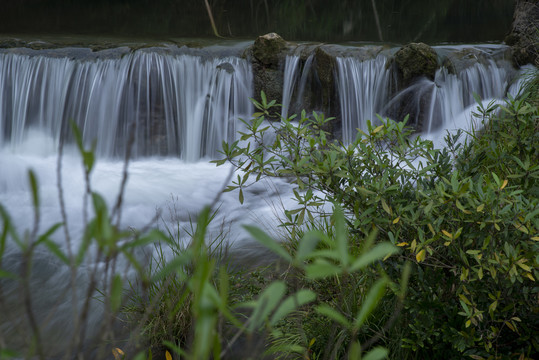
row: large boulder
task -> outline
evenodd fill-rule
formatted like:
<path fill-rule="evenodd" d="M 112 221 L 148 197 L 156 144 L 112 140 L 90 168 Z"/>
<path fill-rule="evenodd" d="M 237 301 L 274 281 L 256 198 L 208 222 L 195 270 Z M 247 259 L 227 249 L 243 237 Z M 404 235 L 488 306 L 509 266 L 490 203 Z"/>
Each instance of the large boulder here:
<path fill-rule="evenodd" d="M 404 88 L 411 84 L 416 78 L 425 76 L 423 77 L 433 80 L 438 66 L 438 58 L 436 53 L 433 48 L 423 43 L 411 43 L 404 46 L 395 54 L 394 61 L 397 67 L 400 79 L 402 83 L 401 88 Z"/>
<path fill-rule="evenodd" d="M 282 59 L 283 52 L 287 47 L 287 43 L 282 37 L 275 33 L 269 33 L 258 37 L 255 41 L 252 49 L 252 53 L 255 59 L 259 61 L 262 64 L 271 68 L 278 68 L 281 57 Z"/>
<path fill-rule="evenodd" d="M 539 0 L 517 0 L 513 19 L 512 30 L 505 40 L 508 45 L 512 47 L 513 53 L 513 59 L 516 65 L 519 66 L 529 63 L 539 66 Z"/>

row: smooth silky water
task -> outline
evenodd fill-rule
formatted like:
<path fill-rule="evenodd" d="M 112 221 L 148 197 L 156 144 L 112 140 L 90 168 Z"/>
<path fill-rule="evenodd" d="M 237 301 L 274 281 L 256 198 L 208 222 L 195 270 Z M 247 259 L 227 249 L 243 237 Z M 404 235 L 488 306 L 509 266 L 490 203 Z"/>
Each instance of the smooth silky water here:
<path fill-rule="evenodd" d="M 213 202 L 229 180 L 230 166 L 216 167 L 208 161 L 217 157 L 222 142 L 234 140 L 241 125 L 240 118 L 248 118 L 254 110 L 248 98 L 253 96 L 251 67 L 247 61 L 235 56 L 217 56 L 210 54 L 172 53 L 159 50 L 146 49 L 119 55 L 100 57 L 69 56 L 49 51 L 45 57 L 38 52 L 6 51 L 0 53 L 0 203 L 9 213 L 20 234 L 33 226 L 33 210 L 28 175 L 29 168 L 37 175 L 41 199 L 39 233 L 62 221 L 59 203 L 57 168 L 61 164 L 62 188 L 70 233 L 75 250 L 79 244 L 84 225 L 83 204 L 85 184 L 81 159 L 73 143 L 68 121 L 74 121 L 81 130 L 86 144 L 96 140 L 97 162 L 90 179 L 92 190 L 102 195 L 110 207 L 114 206 L 121 184 L 125 152 L 132 143 L 120 228 L 140 228 L 147 225 L 160 214 L 153 226 L 189 229 L 202 207 Z M 421 80 L 390 100 L 390 82 L 394 75 L 387 65 L 387 54 L 382 53 L 371 59 L 338 58 L 336 79 L 342 114 L 342 135 L 345 142 L 352 141 L 358 128 L 365 129 L 366 119 L 374 119 L 376 112 L 386 116 L 391 104 L 411 90 L 428 101 L 418 101 L 415 106 L 421 106 L 423 133 L 441 147 L 444 131 L 468 126 L 474 102 L 472 91 L 484 98 L 501 100 L 509 91 L 514 94 L 519 86 L 513 84 L 517 74 L 501 54 L 502 46 L 476 46 L 487 58 L 452 75 L 445 66 L 438 70 L 435 80 Z M 243 206 L 239 203 L 236 192 L 220 194 L 216 218 L 209 227 L 210 236 L 225 231 L 227 244 L 246 259 L 261 255 L 241 225 L 255 223 L 279 239 L 278 224 L 284 208 L 293 208 L 292 185 L 280 179 L 264 180 L 247 188 Z M 60 297 L 70 282 L 70 269 L 45 251 L 36 251 L 31 286 L 37 321 L 47 323 L 47 341 L 55 347 L 71 334 L 70 314 L 82 304 L 71 304 L 69 296 Z M 287 114 L 291 104 L 303 90 L 305 73 L 313 70 L 311 58 L 300 72 L 298 57 L 291 54 L 284 65 L 283 116 Z M 13 332 L 24 315 L 19 289 L 14 283 L 4 281 L 1 286 L 5 300 L 0 318 L 0 330 L 4 337 Z M 7 270 L 17 272 L 21 257 L 19 249 L 9 240 L 1 265 Z M 90 317 L 88 339 L 95 335 L 101 315 L 99 304 L 94 303 Z M 81 300 L 90 272 L 79 271 L 77 280 Z M 65 252 L 66 246 L 63 231 L 57 231 L 53 238 Z M 437 47 L 439 53 L 458 51 L 465 47 Z M 181 230 L 177 240 L 186 244 L 189 238 L 186 231 Z M 58 151 L 61 140 L 65 143 L 62 159 L 58 162 Z M 134 272 L 125 268 L 124 275 L 132 280 Z M 90 270 L 94 264 L 85 264 Z"/>

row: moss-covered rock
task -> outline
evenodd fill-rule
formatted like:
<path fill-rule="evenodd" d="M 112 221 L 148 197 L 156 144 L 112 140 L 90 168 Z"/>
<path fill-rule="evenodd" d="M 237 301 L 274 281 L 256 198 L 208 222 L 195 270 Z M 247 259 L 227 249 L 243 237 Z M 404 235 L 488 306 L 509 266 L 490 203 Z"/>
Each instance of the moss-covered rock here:
<path fill-rule="evenodd" d="M 275 33 L 270 33 L 258 37 L 255 41 L 252 49 L 252 53 L 256 60 L 263 64 L 263 65 L 275 68 L 279 66 L 279 62 L 283 55 L 283 51 L 287 48 L 287 43 L 282 37 Z"/>
<path fill-rule="evenodd" d="M 404 46 L 395 54 L 394 61 L 397 67 L 400 79 L 402 80 L 402 86 L 406 87 L 412 83 L 416 78 L 424 76 L 433 81 L 438 65 L 438 60 L 437 55 L 433 48 L 423 43 L 411 43 Z"/>
<path fill-rule="evenodd" d="M 539 66 L 539 0 L 517 0 L 513 20 L 512 30 L 505 40 L 506 43 L 512 47 L 514 63 L 518 66 L 530 63 Z"/>

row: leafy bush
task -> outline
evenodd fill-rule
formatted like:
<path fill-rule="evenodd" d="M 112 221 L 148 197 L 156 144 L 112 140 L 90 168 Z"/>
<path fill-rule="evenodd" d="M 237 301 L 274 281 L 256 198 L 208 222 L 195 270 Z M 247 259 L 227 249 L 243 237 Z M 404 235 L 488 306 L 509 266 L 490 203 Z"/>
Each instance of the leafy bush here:
<path fill-rule="evenodd" d="M 379 233 L 379 240 L 391 242 L 404 250 L 400 257 L 378 264 L 381 269 L 395 279 L 402 273 L 405 260 L 414 262 L 409 293 L 396 330 L 383 329 L 386 339 L 397 333 L 401 342 L 394 348 L 401 358 L 507 358 L 532 358 L 539 350 L 537 301 L 538 291 L 539 209 L 537 181 L 539 174 L 538 108 L 523 97 L 508 100 L 504 106 L 480 106 L 478 114 L 482 117 L 484 129 L 472 135 L 470 144 L 459 143 L 461 132 L 446 137 L 448 148 L 439 150 L 406 128 L 406 121 L 399 123 L 379 118 L 377 127 L 368 122 L 368 132 L 359 131 L 355 141 L 347 145 L 334 140 L 324 130 L 330 120 L 314 112 L 310 118 L 305 112 L 274 124 L 265 120 L 276 105 L 261 95 L 262 102 L 254 102 L 259 112 L 248 122 L 240 140 L 223 146 L 224 159 L 216 161 L 218 165 L 229 161 L 241 174 L 227 190 L 238 190 L 241 203 L 243 188 L 251 184 L 250 177 L 288 177 L 297 184 L 296 196 L 299 207 L 287 211 L 291 234 L 307 220 L 314 223 L 317 212 L 324 216 L 323 205 L 329 202 L 343 206 L 351 234 L 368 235 L 374 227 Z M 383 327 L 380 321 L 371 321 L 373 332 Z M 363 244 L 359 242 L 354 246 L 359 249 Z"/>

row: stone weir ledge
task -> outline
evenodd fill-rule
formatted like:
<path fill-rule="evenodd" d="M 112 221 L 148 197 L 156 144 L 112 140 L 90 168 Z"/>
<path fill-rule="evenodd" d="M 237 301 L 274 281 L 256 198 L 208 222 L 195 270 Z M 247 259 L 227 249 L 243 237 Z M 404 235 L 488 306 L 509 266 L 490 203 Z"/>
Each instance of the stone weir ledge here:
<path fill-rule="evenodd" d="M 385 101 L 391 101 L 391 109 L 386 109 L 391 117 L 398 119 L 409 113 L 417 129 L 423 128 L 424 112 L 428 107 L 429 98 L 414 90 L 423 91 L 416 85 L 421 81 L 434 81 L 437 71 L 441 69 L 450 74 L 461 74 L 478 64 L 489 65 L 496 64 L 514 75 L 518 67 L 530 63 L 539 66 L 536 34 L 531 31 L 539 27 L 538 21 L 539 7 L 536 1 L 518 1 L 512 30 L 506 39 L 507 45 L 464 46 L 442 46 L 432 47 L 423 43 L 412 43 L 401 46 L 356 44 L 346 45 L 311 43 L 296 43 L 287 41 L 275 33 L 264 34 L 253 41 L 208 40 L 180 39 L 159 43 L 145 42 L 97 41 L 81 42 L 77 40 L 23 40 L 15 38 L 0 38 L 0 53 L 15 53 L 33 56 L 39 55 L 80 59 L 120 58 L 134 51 L 152 51 L 168 54 L 179 54 L 186 53 L 202 57 L 227 56 L 240 56 L 252 63 L 254 96 L 258 101 L 262 90 L 266 93 L 267 98 L 282 103 L 285 83 L 290 74 L 285 72 L 287 62 L 294 58 L 296 70 L 293 98 L 288 98 L 288 114 L 296 113 L 304 109 L 308 112 L 317 111 L 336 118 L 328 130 L 338 136 L 342 129 L 343 108 L 338 85 L 338 73 L 339 59 L 352 58 L 359 62 L 379 58 L 385 59 L 384 71 L 388 72 L 390 78 L 386 83 Z M 412 108 L 408 106 L 412 99 L 420 104 Z M 400 93 L 408 93 L 403 96 L 394 96 Z"/>

